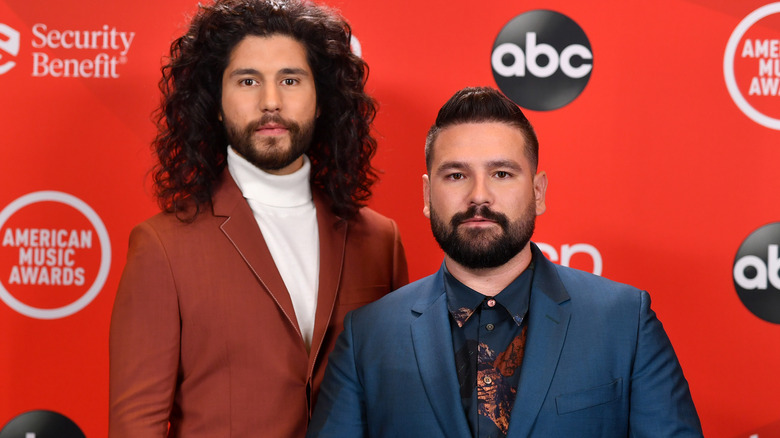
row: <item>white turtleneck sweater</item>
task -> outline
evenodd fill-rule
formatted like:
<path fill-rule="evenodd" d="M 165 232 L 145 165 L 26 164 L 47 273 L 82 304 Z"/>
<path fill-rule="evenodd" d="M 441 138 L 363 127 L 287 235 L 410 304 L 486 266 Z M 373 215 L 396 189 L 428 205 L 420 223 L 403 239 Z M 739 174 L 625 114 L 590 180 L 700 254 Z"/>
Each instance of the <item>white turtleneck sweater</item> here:
<path fill-rule="evenodd" d="M 273 175 L 261 170 L 236 153 L 232 147 L 228 147 L 227 165 L 230 173 L 248 202 L 279 272 L 290 295 L 302 337 L 307 349 L 311 348 L 317 300 L 319 265 L 319 240 L 316 213 L 310 186 L 310 161 L 305 155 L 302 168 L 289 175 Z"/>

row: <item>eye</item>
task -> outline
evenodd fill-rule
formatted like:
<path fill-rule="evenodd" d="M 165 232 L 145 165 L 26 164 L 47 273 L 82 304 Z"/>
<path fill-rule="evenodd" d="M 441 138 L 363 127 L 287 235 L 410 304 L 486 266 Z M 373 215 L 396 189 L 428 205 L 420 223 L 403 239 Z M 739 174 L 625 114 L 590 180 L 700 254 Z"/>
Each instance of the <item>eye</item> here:
<path fill-rule="evenodd" d="M 453 180 L 460 180 L 466 177 L 465 176 L 463 173 L 458 172 L 447 175 L 447 178 Z"/>
<path fill-rule="evenodd" d="M 291 78 L 286 78 L 282 80 L 282 84 L 287 86 L 291 86 L 297 84 L 299 81 L 297 79 Z"/>
<path fill-rule="evenodd" d="M 496 177 L 500 179 L 505 179 L 511 177 L 511 175 L 509 172 L 503 171 L 497 171 L 495 174 Z"/>
<path fill-rule="evenodd" d="M 240 85 L 247 86 L 252 86 L 256 84 L 257 83 L 255 79 L 249 78 L 245 78 L 240 80 Z"/>

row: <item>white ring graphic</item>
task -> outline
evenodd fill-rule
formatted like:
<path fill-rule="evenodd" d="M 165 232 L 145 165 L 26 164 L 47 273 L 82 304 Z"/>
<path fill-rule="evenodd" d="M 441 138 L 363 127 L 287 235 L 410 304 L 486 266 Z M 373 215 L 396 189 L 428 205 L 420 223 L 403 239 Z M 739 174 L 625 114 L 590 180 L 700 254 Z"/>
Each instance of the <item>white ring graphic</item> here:
<path fill-rule="evenodd" d="M 10 307 L 20 313 L 29 317 L 39 319 L 56 319 L 66 317 L 78 312 L 88 305 L 99 293 L 104 285 L 110 269 L 111 259 L 111 247 L 107 229 L 98 215 L 89 205 L 72 195 L 56 191 L 40 191 L 25 195 L 12 202 L 0 212 L 0 230 L 11 216 L 19 210 L 31 204 L 46 201 L 58 202 L 68 205 L 82 213 L 92 224 L 96 231 L 101 245 L 101 261 L 99 270 L 95 281 L 85 294 L 75 301 L 65 306 L 59 308 L 43 309 L 30 306 L 20 301 L 11 294 L 0 279 L 0 298 Z"/>
<path fill-rule="evenodd" d="M 752 25 L 760 20 L 770 15 L 780 12 L 780 2 L 770 4 L 766 5 L 754 11 L 744 18 L 735 29 L 729 39 L 724 57 L 724 74 L 727 88 L 732 98 L 739 108 L 753 121 L 771 129 L 780 130 L 780 119 L 776 119 L 768 116 L 758 111 L 744 98 L 739 89 L 735 78 L 734 69 L 734 60 L 739 42 Z"/>

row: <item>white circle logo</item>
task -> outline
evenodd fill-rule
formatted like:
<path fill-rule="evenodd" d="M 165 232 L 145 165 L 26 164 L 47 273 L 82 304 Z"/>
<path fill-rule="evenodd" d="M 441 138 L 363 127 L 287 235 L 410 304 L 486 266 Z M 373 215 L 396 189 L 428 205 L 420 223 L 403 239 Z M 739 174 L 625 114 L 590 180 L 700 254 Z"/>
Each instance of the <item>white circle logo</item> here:
<path fill-rule="evenodd" d="M 754 231 L 746 238 L 740 246 L 735 257 L 732 271 L 735 289 L 740 299 L 747 309 L 756 316 L 771 323 L 780 324 L 780 222 L 765 225 Z"/>
<path fill-rule="evenodd" d="M 756 107 L 755 103 L 751 104 L 740 89 L 735 72 L 735 59 L 742 40 L 748 31 L 759 21 L 769 16 L 780 12 L 780 1 L 762 7 L 752 12 L 740 22 L 733 32 L 727 44 L 724 59 L 724 74 L 727 88 L 732 98 L 741 111 L 755 122 L 768 128 L 780 130 L 780 119 L 765 114 L 766 110 L 761 110 Z M 754 66 L 758 68 L 750 80 L 748 95 L 753 99 L 768 97 L 775 99 L 780 95 L 780 91 L 776 71 L 780 69 L 780 60 L 778 60 L 778 39 L 747 39 L 743 44 L 739 58 L 757 60 Z"/>
<path fill-rule="evenodd" d="M 110 269 L 111 259 L 111 247 L 107 229 L 95 211 L 83 201 L 69 194 L 56 191 L 40 191 L 25 195 L 12 202 L 0 212 L 0 238 L 2 242 L 1 248 L 19 249 L 18 264 L 12 267 L 10 275 L 0 277 L 0 298 L 10 307 L 21 314 L 38 319 L 53 319 L 62 318 L 76 313 L 86 307 L 99 293 L 104 285 Z M 65 305 L 53 308 L 37 307 L 26 303 L 14 296 L 9 290 L 11 284 L 24 285 L 55 285 L 72 287 L 86 285 L 85 269 L 76 266 L 76 249 L 92 248 L 92 230 L 81 230 L 60 228 L 39 224 L 30 228 L 21 228 L 4 227 L 11 217 L 24 208 L 45 202 L 54 203 L 71 207 L 81 214 L 80 218 L 88 220 L 98 237 L 100 248 L 99 266 L 94 282 L 79 298 Z"/>
<path fill-rule="evenodd" d="M 490 60 L 495 82 L 503 93 L 521 107 L 537 111 L 548 111 L 558 109 L 572 102 L 582 93 L 589 81 L 593 67 L 593 52 L 588 38 L 584 31 L 574 20 L 563 14 L 549 10 L 533 10 L 517 16 L 508 22 L 501 30 L 495 40 Z"/>

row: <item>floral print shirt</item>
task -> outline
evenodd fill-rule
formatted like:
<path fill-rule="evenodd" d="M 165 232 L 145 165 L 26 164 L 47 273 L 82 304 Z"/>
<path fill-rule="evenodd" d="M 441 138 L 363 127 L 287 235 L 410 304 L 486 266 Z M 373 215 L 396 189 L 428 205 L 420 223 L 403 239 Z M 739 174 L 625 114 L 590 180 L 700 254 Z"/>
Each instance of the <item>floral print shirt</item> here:
<path fill-rule="evenodd" d="M 534 266 L 533 260 L 528 268 L 501 292 L 493 297 L 486 296 L 465 286 L 445 270 L 445 287 L 450 318 L 455 359 L 463 406 L 474 438 L 506 438 L 512 408 L 516 396 L 527 333 L 526 317 L 529 305 Z"/>

